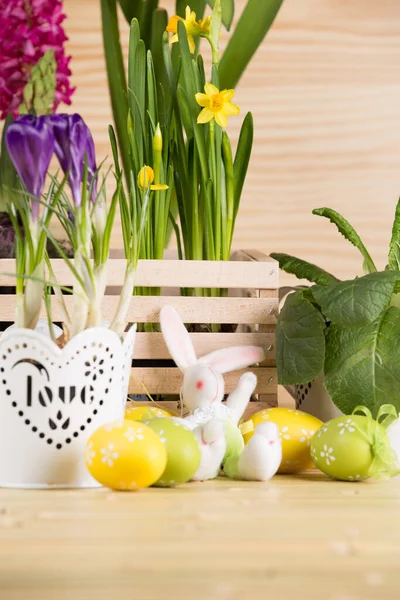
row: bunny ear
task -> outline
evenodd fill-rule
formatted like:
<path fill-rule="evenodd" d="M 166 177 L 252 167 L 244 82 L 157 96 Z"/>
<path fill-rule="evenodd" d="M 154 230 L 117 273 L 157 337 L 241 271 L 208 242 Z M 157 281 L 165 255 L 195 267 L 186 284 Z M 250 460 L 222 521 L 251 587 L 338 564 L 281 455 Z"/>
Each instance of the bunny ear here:
<path fill-rule="evenodd" d="M 183 371 L 193 364 L 197 362 L 196 356 L 194 350 L 190 337 L 177 311 L 171 305 L 166 305 L 161 309 L 160 318 L 161 330 L 166 344 L 171 355 L 179 369 Z"/>
<path fill-rule="evenodd" d="M 246 368 L 256 363 L 262 362 L 265 358 L 265 353 L 263 347 L 249 346 L 241 346 L 218 350 L 202 358 L 201 362 L 206 364 L 213 368 L 217 371 L 222 374 L 239 369 Z"/>

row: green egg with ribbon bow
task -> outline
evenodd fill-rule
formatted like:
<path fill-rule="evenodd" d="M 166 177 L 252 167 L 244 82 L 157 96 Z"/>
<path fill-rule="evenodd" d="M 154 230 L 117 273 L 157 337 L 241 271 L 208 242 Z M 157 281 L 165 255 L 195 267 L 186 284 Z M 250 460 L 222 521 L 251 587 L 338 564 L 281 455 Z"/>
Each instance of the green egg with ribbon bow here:
<path fill-rule="evenodd" d="M 374 420 L 368 408 L 361 406 L 356 407 L 352 414 L 333 419 L 324 424 L 318 431 L 311 442 L 311 456 L 316 466 L 327 475 L 335 479 L 345 481 L 359 481 L 367 479 L 384 480 L 400 473 L 400 467 L 396 453 L 393 449 L 387 431 L 388 426 L 397 419 L 397 414 L 393 405 L 385 405 L 380 408 L 376 420 Z"/>

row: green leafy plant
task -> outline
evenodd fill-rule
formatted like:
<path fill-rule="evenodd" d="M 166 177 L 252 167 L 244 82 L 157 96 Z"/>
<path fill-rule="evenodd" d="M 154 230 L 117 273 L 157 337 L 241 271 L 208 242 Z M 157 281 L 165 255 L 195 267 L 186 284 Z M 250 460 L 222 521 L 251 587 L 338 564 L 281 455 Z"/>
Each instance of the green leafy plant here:
<path fill-rule="evenodd" d="M 146 49 L 137 19 L 133 19 L 131 24 L 128 63 L 127 120 L 124 125 L 129 147 L 128 155 L 121 151 L 121 167 L 118 154 L 117 137 L 111 127 L 110 134 L 116 171 L 119 176 L 124 168 L 127 187 L 126 194 L 120 195 L 121 212 L 127 215 L 126 198 L 133 203 L 137 192 L 137 180 L 143 169 L 149 174 L 149 181 L 142 181 L 142 187 L 147 188 L 149 183 L 149 217 L 147 221 L 141 248 L 139 250 L 140 258 L 162 259 L 166 241 L 173 184 L 173 174 L 168 142 L 171 136 L 171 112 L 165 100 L 163 88 L 160 84 L 160 95 L 157 94 L 156 75 L 151 51 Z"/>
<path fill-rule="evenodd" d="M 239 108 L 231 102 L 234 90 L 220 90 L 219 77 L 219 42 L 222 12 L 219 0 L 215 4 L 211 19 L 209 36 L 213 56 L 210 76 L 207 77 L 201 54 L 194 58 L 190 51 L 187 30 L 182 22 L 178 22 L 178 61 L 173 62 L 169 50 L 168 35 L 164 34 L 163 49 L 172 104 L 174 123 L 174 135 L 170 140 L 170 152 L 173 158 L 174 178 L 181 228 L 184 257 L 191 260 L 229 260 L 235 223 L 251 153 L 253 138 L 253 118 L 249 112 L 243 122 L 235 156 L 233 156 L 230 140 L 225 128 L 228 116 L 239 114 Z"/>
<path fill-rule="evenodd" d="M 189 9 L 188 0 L 176 0 L 176 13 L 169 21 L 167 12 L 159 6 L 159 0 L 100 0 L 102 15 L 103 40 L 116 137 L 119 146 L 121 167 L 125 175 L 128 191 L 131 185 L 129 174 L 132 167 L 132 150 L 127 123 L 132 117 L 135 130 L 135 136 L 139 135 L 140 125 L 134 117 L 139 115 L 147 121 L 147 102 L 151 101 L 153 107 L 158 106 L 160 124 L 165 143 L 169 138 L 164 136 L 173 110 L 175 117 L 175 132 L 172 137 L 179 142 L 172 150 L 175 154 L 176 162 L 181 161 L 183 150 L 187 152 L 186 162 L 201 160 L 201 173 L 195 173 L 194 183 L 197 176 L 206 177 L 205 147 L 201 143 L 193 118 L 196 108 L 194 93 L 203 91 L 201 84 L 204 79 L 204 70 L 199 53 L 200 38 L 207 38 L 213 50 L 213 63 L 219 62 L 218 73 L 218 84 L 221 89 L 231 89 L 236 85 L 258 47 L 268 31 L 281 5 L 283 0 L 248 0 L 220 61 L 215 61 L 221 24 L 229 31 L 233 21 L 235 4 L 233 0 L 191 0 Z M 215 137 L 216 143 L 222 147 L 225 171 L 214 171 L 215 176 L 229 179 L 226 207 L 229 226 L 232 230 L 236 216 L 237 199 L 242 191 L 237 183 L 234 193 L 230 184 L 234 177 L 243 183 L 248 161 L 248 152 L 243 150 L 251 141 L 253 133 L 253 123 L 250 115 L 245 121 L 241 139 L 241 147 L 233 164 L 229 142 L 218 133 Z M 126 76 L 120 39 L 118 16 L 118 3 L 131 27 L 128 76 Z M 171 189 L 172 214 L 176 215 L 183 192 L 187 193 L 188 171 L 185 165 L 185 178 L 180 175 L 176 191 Z M 227 233 L 225 241 L 220 240 L 219 231 L 213 240 L 207 239 L 208 253 L 218 256 L 227 251 L 232 232 Z M 179 128 L 196 140 L 196 152 L 189 142 L 185 148 Z M 194 235 L 197 230 L 181 222 L 183 238 Z M 175 33 L 176 42 L 179 36 L 179 43 L 169 48 L 167 30 Z M 214 24 L 210 27 L 210 17 L 204 18 L 208 5 L 214 10 Z M 142 77 L 147 76 L 154 90 L 142 89 Z M 196 235 L 192 245 L 199 249 L 199 241 Z M 218 212 L 216 209 L 216 229 L 220 229 Z M 135 80 L 142 94 L 135 93 Z M 224 203 L 225 199 L 218 196 L 217 204 Z M 158 244 L 168 241 L 168 234 L 165 239 L 161 238 Z M 200 207 L 194 203 L 193 215 Z M 203 154 L 196 156 L 199 148 L 203 149 Z M 200 202 L 207 202 L 202 192 Z M 221 17 L 216 18 L 216 6 Z M 176 229 L 175 221 L 171 219 L 171 225 Z M 213 194 L 217 193 L 214 181 Z M 184 33 L 177 35 L 180 28 Z"/>
<path fill-rule="evenodd" d="M 44 299 L 51 337 L 56 339 L 52 323 L 50 295 L 52 291 L 62 316 L 63 334 L 61 344 L 88 328 L 101 326 L 103 322 L 102 303 L 106 288 L 111 236 L 121 191 L 121 172 L 116 172 L 116 189 L 111 202 L 107 203 L 105 193 L 105 177 L 98 186 L 99 170 L 96 166 L 93 137 L 80 115 L 47 115 L 39 117 L 30 114 L 19 117 L 8 126 L 4 141 L 18 176 L 20 186 L 15 190 L 8 190 L 6 194 L 8 214 L 15 231 L 16 281 L 16 312 L 15 323 L 17 327 L 36 329 Z M 124 281 L 116 311 L 109 327 L 121 337 L 125 329 L 127 313 L 134 289 L 134 280 L 143 233 L 146 227 L 150 191 L 153 186 L 139 179 L 131 188 L 136 190 L 126 203 L 126 212 L 121 213 L 121 219 L 127 259 Z M 72 288 L 64 288 L 58 284 L 47 250 L 48 239 L 72 273 Z M 51 233 L 50 225 L 53 216 L 61 225 L 73 251 L 73 258 L 69 257 Z M 64 173 L 61 183 L 52 175 L 49 190 L 44 192 L 49 165 L 54 153 Z M 72 293 L 72 308 L 67 307 L 63 292 Z M 67 194 L 67 183 L 70 190 Z"/>
<path fill-rule="evenodd" d="M 161 260 L 168 237 L 168 224 L 172 224 L 177 238 L 179 257 L 191 260 L 229 260 L 235 223 L 251 153 L 253 138 L 253 120 L 250 112 L 244 119 L 235 156 L 226 129 L 229 116 L 237 115 L 241 110 L 231 102 L 234 90 L 219 90 L 219 39 L 224 12 L 220 0 L 216 0 L 211 17 L 197 22 L 195 13 L 186 10 L 186 21 L 175 19 L 170 27 L 175 36 L 170 40 L 166 30 L 162 36 L 162 52 L 166 76 L 166 89 L 160 81 L 157 94 L 156 75 L 152 52 L 146 49 L 137 18 L 131 24 L 128 63 L 127 120 L 124 127 L 128 140 L 129 151 L 126 155 L 117 144 L 117 132 L 110 128 L 116 174 L 121 178 L 124 170 L 125 185 L 120 187 L 120 200 L 121 214 L 133 219 L 129 203 L 139 207 L 142 197 L 135 192 L 137 178 L 144 172 L 149 173 L 150 187 L 148 218 L 140 250 L 140 258 Z M 195 38 L 200 35 L 207 38 L 212 48 L 212 64 L 208 76 L 201 55 L 194 52 Z M 219 294 L 218 290 L 208 291 L 197 289 L 183 292 Z M 179 226 L 175 221 L 174 205 L 179 215 Z M 143 290 L 139 293 L 157 293 L 157 290 Z M 128 235 L 124 232 L 125 249 Z M 174 42 L 171 51 L 170 41 Z"/>
<path fill-rule="evenodd" d="M 317 266 L 289 255 L 274 253 L 270 255 L 279 262 L 281 269 L 302 279 L 306 279 L 315 285 L 308 287 L 300 287 L 288 296 L 278 319 L 277 340 L 277 362 L 279 382 L 286 385 L 310 382 L 323 372 L 325 386 L 337 407 L 346 414 L 350 414 L 358 404 L 366 405 L 375 416 L 383 404 L 390 402 L 400 411 L 400 356 L 397 346 L 400 335 L 400 274 L 399 267 L 400 221 L 400 200 L 396 210 L 386 270 L 379 272 L 361 239 L 352 226 L 337 212 L 327 208 L 315 209 L 313 214 L 327 218 L 336 226 L 341 234 L 360 251 L 363 263 L 364 275 L 351 280 L 341 281 Z"/>

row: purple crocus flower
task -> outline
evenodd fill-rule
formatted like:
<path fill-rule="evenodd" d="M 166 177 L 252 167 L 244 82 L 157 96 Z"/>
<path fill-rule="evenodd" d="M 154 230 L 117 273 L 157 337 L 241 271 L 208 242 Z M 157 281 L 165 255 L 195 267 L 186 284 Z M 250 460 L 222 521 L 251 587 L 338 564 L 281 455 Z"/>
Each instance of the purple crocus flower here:
<path fill-rule="evenodd" d="M 18 118 L 8 125 L 6 136 L 6 143 L 9 154 L 16 170 L 28 193 L 39 199 L 42 194 L 48 169 L 54 150 L 54 140 L 51 128 L 46 117 L 36 117 L 32 115 L 25 115 Z M 32 219 L 37 220 L 40 209 L 40 203 L 32 199 Z"/>
<path fill-rule="evenodd" d="M 81 204 L 81 187 L 84 171 L 84 166 L 85 156 L 87 157 L 88 173 L 88 185 L 92 185 L 92 201 L 96 200 L 97 192 L 96 183 L 93 179 L 97 170 L 96 165 L 94 144 L 91 132 L 81 117 L 77 114 L 69 115 L 62 114 L 58 115 L 51 115 L 49 118 L 53 131 L 55 144 L 55 152 L 64 173 L 69 173 L 69 183 L 75 204 L 78 208 Z"/>

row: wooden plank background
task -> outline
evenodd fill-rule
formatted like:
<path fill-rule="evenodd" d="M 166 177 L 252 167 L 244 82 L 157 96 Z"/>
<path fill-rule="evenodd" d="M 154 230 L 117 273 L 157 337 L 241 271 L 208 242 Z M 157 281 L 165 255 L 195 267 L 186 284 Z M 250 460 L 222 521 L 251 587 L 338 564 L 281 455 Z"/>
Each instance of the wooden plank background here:
<path fill-rule="evenodd" d="M 390 0 L 285 0 L 273 27 L 240 83 L 236 97 L 244 115 L 250 109 L 254 113 L 256 128 L 255 146 L 236 230 L 235 248 L 249 247 L 293 253 L 318 263 L 342 277 L 358 274 L 361 266 L 357 251 L 346 243 L 328 222 L 310 214 L 313 207 L 330 206 L 342 212 L 356 226 L 380 268 L 384 267 L 394 208 L 400 192 L 400 1 Z M 65 23 L 69 37 L 69 50 L 72 55 L 73 82 L 77 89 L 71 109 L 82 114 L 94 132 L 99 160 L 110 154 L 106 131 L 111 117 L 102 47 L 99 0 L 65 0 L 65 9 L 69 18 Z M 231 118 L 228 131 L 233 138 L 237 137 L 241 118 Z M 122 247 L 120 231 L 116 226 L 113 247 Z M 162 0 L 161 4 L 172 13 L 174 1 Z M 122 18 L 122 40 L 126 47 L 127 27 Z M 245 0 L 236 0 L 238 16 Z"/>

